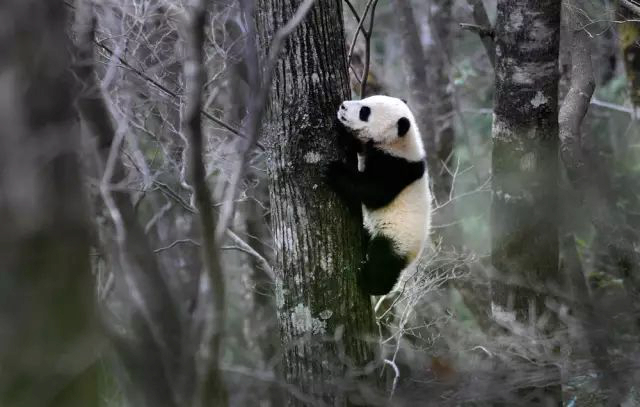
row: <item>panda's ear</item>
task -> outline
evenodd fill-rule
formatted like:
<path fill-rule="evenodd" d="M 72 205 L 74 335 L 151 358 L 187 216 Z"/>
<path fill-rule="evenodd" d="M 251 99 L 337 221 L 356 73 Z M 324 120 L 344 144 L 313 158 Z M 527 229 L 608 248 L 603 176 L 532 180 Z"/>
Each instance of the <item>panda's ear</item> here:
<path fill-rule="evenodd" d="M 407 105 L 408 105 L 408 101 L 406 99 L 402 98 L 400 100 Z"/>
<path fill-rule="evenodd" d="M 398 137 L 402 137 L 406 135 L 410 127 L 410 122 L 408 118 L 404 117 L 403 117 L 398 120 L 397 124 L 398 128 Z"/>

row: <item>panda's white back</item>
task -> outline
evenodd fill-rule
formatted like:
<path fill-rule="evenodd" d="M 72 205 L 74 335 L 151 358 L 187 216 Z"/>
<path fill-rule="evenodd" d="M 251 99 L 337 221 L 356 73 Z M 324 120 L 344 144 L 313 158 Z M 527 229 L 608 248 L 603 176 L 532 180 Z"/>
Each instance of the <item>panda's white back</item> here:
<path fill-rule="evenodd" d="M 375 210 L 370 210 L 363 205 L 363 216 L 364 226 L 372 237 L 378 234 L 383 234 L 393 240 L 396 247 L 400 253 L 405 254 L 410 261 L 409 268 L 420 257 L 427 243 L 431 226 L 432 197 L 430 191 L 428 174 L 426 170 L 422 177 L 405 187 L 389 205 Z M 425 154 L 420 134 L 414 122 L 408 135 L 398 143 L 381 147 L 388 154 L 413 161 L 423 159 Z M 363 172 L 366 165 L 365 157 L 358 155 L 358 170 Z"/>
<path fill-rule="evenodd" d="M 412 262 L 420 256 L 427 242 L 431 224 L 431 195 L 427 177 L 423 176 L 406 187 L 402 191 L 390 204 L 380 209 L 370 210 L 363 206 L 364 226 L 371 235 L 383 234 L 391 238 L 399 252 L 406 255 Z"/>

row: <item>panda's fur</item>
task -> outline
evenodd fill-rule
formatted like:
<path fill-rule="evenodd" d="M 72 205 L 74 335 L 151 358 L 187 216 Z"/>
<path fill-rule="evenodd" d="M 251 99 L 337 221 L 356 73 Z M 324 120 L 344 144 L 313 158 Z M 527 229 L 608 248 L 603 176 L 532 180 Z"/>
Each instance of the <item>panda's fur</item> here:
<path fill-rule="evenodd" d="M 353 209 L 361 205 L 367 244 L 365 261 L 359 275 L 359 283 L 365 292 L 371 295 L 381 295 L 389 293 L 396 285 L 403 271 L 413 266 L 427 244 L 431 220 L 431 197 L 425 159 L 425 152 L 420 133 L 411 110 L 403 100 L 378 94 L 361 100 L 345 101 L 340 105 L 337 114 L 340 144 L 347 149 L 348 162 L 335 161 L 329 164 L 327 178 L 331 186 Z"/>

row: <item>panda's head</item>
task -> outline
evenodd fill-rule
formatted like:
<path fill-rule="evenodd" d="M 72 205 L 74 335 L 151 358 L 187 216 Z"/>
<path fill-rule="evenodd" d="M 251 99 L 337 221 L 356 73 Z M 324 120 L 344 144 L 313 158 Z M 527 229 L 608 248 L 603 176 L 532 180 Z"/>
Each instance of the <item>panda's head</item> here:
<path fill-rule="evenodd" d="M 415 122 L 412 113 L 404 100 L 387 96 L 377 95 L 358 100 L 344 101 L 338 109 L 337 116 L 339 121 L 352 133 L 363 142 L 372 142 L 376 144 L 391 144 L 410 135 Z"/>

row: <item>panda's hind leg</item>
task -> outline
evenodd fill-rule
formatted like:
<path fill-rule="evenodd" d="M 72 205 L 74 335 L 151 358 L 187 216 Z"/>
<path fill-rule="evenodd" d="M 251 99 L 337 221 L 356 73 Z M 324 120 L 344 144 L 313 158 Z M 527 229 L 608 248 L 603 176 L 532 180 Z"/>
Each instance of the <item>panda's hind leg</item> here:
<path fill-rule="evenodd" d="M 365 292 L 370 295 L 384 295 L 390 292 L 396 283 L 402 271 L 407 265 L 406 259 L 395 250 L 393 243 L 390 239 L 384 236 L 379 235 L 369 238 L 367 248 L 367 257 L 359 277 L 359 281 L 360 285 Z"/>

